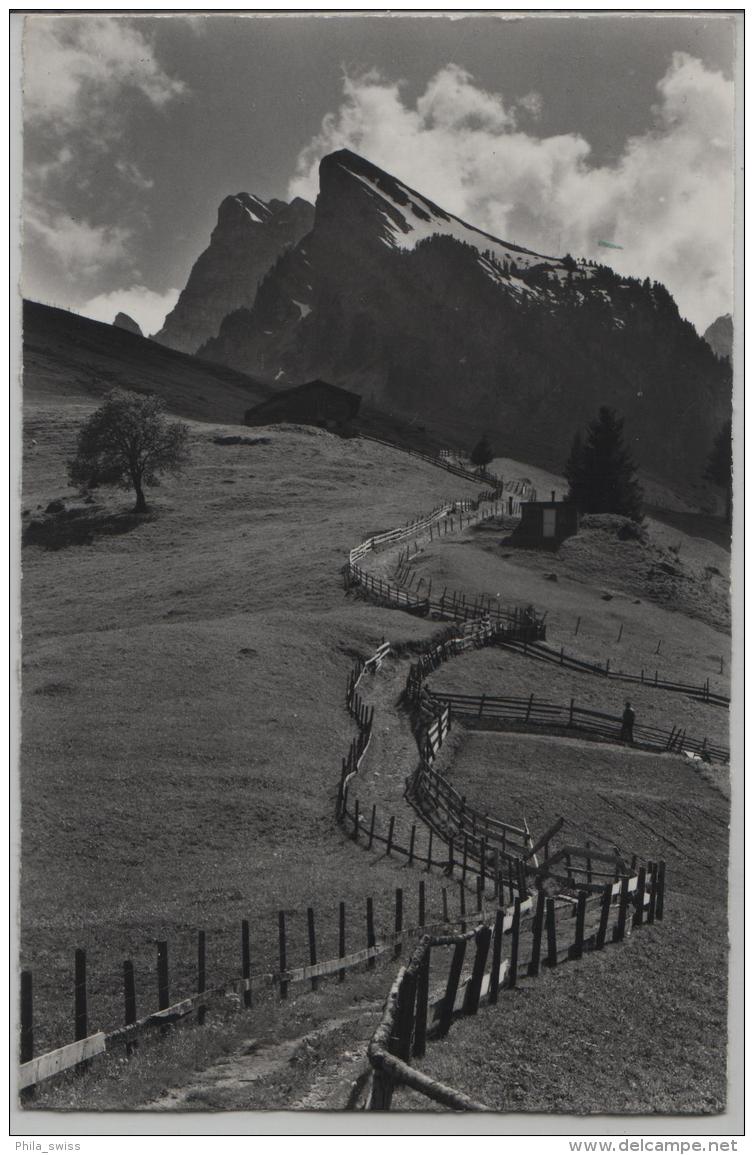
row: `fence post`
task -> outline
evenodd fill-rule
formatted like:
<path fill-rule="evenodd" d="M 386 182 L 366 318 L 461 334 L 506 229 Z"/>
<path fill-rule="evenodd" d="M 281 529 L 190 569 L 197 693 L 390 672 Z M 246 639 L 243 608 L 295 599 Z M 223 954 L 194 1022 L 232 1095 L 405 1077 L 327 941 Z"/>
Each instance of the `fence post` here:
<path fill-rule="evenodd" d="M 621 886 L 617 924 L 613 930 L 613 943 L 623 941 L 625 936 L 626 916 L 629 897 L 628 884 L 628 876 L 623 875 L 621 882 Z"/>
<path fill-rule="evenodd" d="M 345 904 L 342 900 L 339 904 L 339 958 L 344 958 L 346 953 L 345 924 Z M 345 969 L 341 969 L 338 973 L 338 981 L 342 983 L 345 979 Z"/>
<path fill-rule="evenodd" d="M 634 913 L 632 923 L 633 927 L 638 927 L 642 925 L 644 920 L 644 904 L 646 885 L 646 868 L 643 866 L 639 869 L 637 885 L 635 893 Z"/>
<path fill-rule="evenodd" d="M 394 928 L 396 935 L 401 934 L 403 927 L 403 891 L 400 887 L 395 890 L 395 915 Z M 399 957 L 402 951 L 402 943 L 399 939 L 394 946 L 394 958 Z"/>
<path fill-rule="evenodd" d="M 541 950 L 541 940 L 544 916 L 545 894 L 543 890 L 537 892 L 537 898 L 534 921 L 532 931 L 532 950 L 527 974 L 531 977 L 536 977 L 539 973 Z"/>
<path fill-rule="evenodd" d="M 411 828 L 408 862 L 409 867 L 413 865 L 416 833 L 416 825 L 414 824 Z"/>
<path fill-rule="evenodd" d="M 653 924 L 655 920 L 656 903 L 657 893 L 657 864 L 649 861 L 648 867 L 651 878 L 650 888 L 649 903 L 647 914 L 647 924 Z"/>
<path fill-rule="evenodd" d="M 511 933 L 511 951 L 508 984 L 509 989 L 515 988 L 517 980 L 518 958 L 519 951 L 520 927 L 521 899 L 517 897 L 514 901 L 514 909 Z"/>
<path fill-rule="evenodd" d="M 419 906 L 418 913 L 418 923 L 419 927 L 424 927 L 426 918 L 425 897 L 425 882 L 420 879 L 419 886 L 419 895 L 418 902 Z"/>
<path fill-rule="evenodd" d="M 430 826 L 429 831 L 427 858 L 427 873 L 431 872 L 432 864 L 433 835 L 433 830 Z"/>
<path fill-rule="evenodd" d="M 371 850 L 373 845 L 374 832 L 376 815 L 376 804 L 373 804 L 371 815 L 368 845 L 368 849 Z"/>
<path fill-rule="evenodd" d="M 477 913 L 481 915 L 483 908 L 484 884 L 484 879 L 481 874 L 477 876 L 477 884 L 476 888 L 477 892 Z"/>
<path fill-rule="evenodd" d="M 315 966 L 317 962 L 316 937 L 315 932 L 314 912 L 312 907 L 307 907 L 307 925 L 310 966 Z M 318 989 L 319 982 L 317 977 L 311 977 L 311 987 L 314 992 Z"/>
<path fill-rule="evenodd" d="M 395 822 L 395 816 L 390 816 L 388 836 L 386 848 L 386 854 L 390 856 L 392 848 Z"/>
<path fill-rule="evenodd" d="M 612 900 L 612 884 L 608 883 L 605 887 L 602 900 L 601 908 L 600 921 L 595 944 L 596 949 L 600 950 L 604 948 L 605 941 L 608 923 Z"/>
<path fill-rule="evenodd" d="M 452 1020 L 454 1006 L 464 960 L 466 948 L 466 940 L 462 938 L 455 946 L 447 981 L 446 989 L 442 1004 L 438 1029 L 438 1036 L 442 1038 L 447 1036 Z"/>
<path fill-rule="evenodd" d="M 573 697 L 570 700 L 569 716 L 568 727 L 572 726 L 573 720 L 574 703 L 575 701 Z"/>
<path fill-rule="evenodd" d="M 583 952 L 585 921 L 587 894 L 585 891 L 580 891 L 578 895 L 578 903 L 576 913 L 576 923 L 574 943 L 571 949 L 571 958 L 577 960 L 583 958 Z"/>
<path fill-rule="evenodd" d="M 76 1041 L 86 1038 L 88 1033 L 87 1011 L 86 960 L 86 952 L 82 949 L 76 949 L 75 955 L 74 1002 L 74 1037 Z"/>
<path fill-rule="evenodd" d="M 243 983 L 242 994 L 242 1000 L 243 1006 L 247 1009 L 251 1007 L 250 970 L 250 954 L 249 925 L 248 920 L 242 920 L 241 925 L 241 970 Z"/>
<path fill-rule="evenodd" d="M 518 882 L 519 896 L 524 902 L 528 893 L 525 868 L 522 860 L 519 858 L 515 861 L 517 862 Z"/>
<path fill-rule="evenodd" d="M 33 983 L 32 972 L 28 970 L 22 970 L 20 978 L 20 1052 L 19 1059 L 21 1064 L 31 1061 L 33 1057 Z"/>
<path fill-rule="evenodd" d="M 430 947 L 428 943 L 418 971 L 416 993 L 416 1006 L 414 1032 L 413 1053 L 414 1057 L 421 1057 L 425 1054 L 429 991 L 430 957 Z"/>
<path fill-rule="evenodd" d="M 123 964 L 124 996 L 124 1025 L 127 1027 L 136 1022 L 136 999 L 134 970 L 133 961 L 125 960 Z M 136 1048 L 138 1042 L 136 1038 L 130 1040 L 127 1035 L 126 1046 L 126 1056 L 130 1055 Z"/>
<path fill-rule="evenodd" d="M 661 860 L 658 864 L 658 871 L 657 892 L 655 912 L 655 917 L 658 921 L 662 921 L 664 912 L 665 869 L 665 862 Z"/>
<path fill-rule="evenodd" d="M 547 961 L 547 965 L 552 968 L 557 967 L 557 945 L 555 911 L 555 904 L 553 898 L 546 898 L 546 929 L 548 949 Z"/>
<path fill-rule="evenodd" d="M 447 924 L 449 921 L 448 900 L 447 887 L 442 887 L 442 897 L 443 919 L 443 923 Z"/>
<path fill-rule="evenodd" d="M 478 1009 L 481 989 L 489 948 L 492 932 L 490 927 L 484 925 L 478 929 L 475 939 L 476 950 L 471 977 L 467 985 L 464 1000 L 463 1013 L 467 1015 L 475 1015 Z"/>
<path fill-rule="evenodd" d="M 168 946 L 167 941 L 157 941 L 157 967 L 158 989 L 158 1009 L 162 1010 L 168 1008 L 170 1004 L 169 983 Z M 163 1025 L 161 1034 L 168 1033 L 169 1025 Z"/>
<path fill-rule="evenodd" d="M 451 836 L 448 843 L 448 855 L 447 874 L 451 877 L 453 877 L 454 865 L 454 838 Z"/>
<path fill-rule="evenodd" d="M 367 949 L 375 947 L 374 921 L 373 904 L 373 900 L 370 895 L 366 900 L 366 916 L 367 938 Z M 371 969 L 375 967 L 375 959 L 373 955 L 367 962 L 367 966 Z"/>
<path fill-rule="evenodd" d="M 197 993 L 202 994 L 206 989 L 206 934 L 204 930 L 198 931 L 197 954 Z M 197 1008 L 197 1021 L 199 1025 L 203 1025 L 206 1017 L 206 1007 L 200 1004 Z M 135 994 L 134 996 L 134 1022 L 135 1020 Z"/>
<path fill-rule="evenodd" d="M 397 1042 L 396 1052 L 398 1057 L 407 1063 L 410 1059 L 414 1022 L 416 997 L 417 977 L 415 972 L 406 970 L 401 981 L 398 1004 L 396 1028 Z"/>
<path fill-rule="evenodd" d="M 496 912 L 492 944 L 492 957 L 489 988 L 489 1002 L 497 1004 L 502 953 L 502 942 L 504 918 L 504 911 L 501 907 Z"/>
<path fill-rule="evenodd" d="M 288 993 L 288 982 L 282 977 L 287 970 L 287 954 L 286 937 L 285 912 L 281 909 L 278 913 L 279 962 L 280 972 L 280 995 L 281 999 L 287 999 Z"/>

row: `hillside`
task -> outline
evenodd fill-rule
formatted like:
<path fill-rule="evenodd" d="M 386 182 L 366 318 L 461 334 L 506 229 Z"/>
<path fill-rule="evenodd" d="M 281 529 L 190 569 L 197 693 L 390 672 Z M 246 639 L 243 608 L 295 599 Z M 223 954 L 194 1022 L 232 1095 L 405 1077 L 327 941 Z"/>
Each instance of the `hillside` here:
<path fill-rule="evenodd" d="M 730 414 L 731 369 L 679 314 L 674 301 L 662 284 L 619 277 L 606 266 L 537 254 L 477 231 L 359 156 L 345 150 L 326 156 L 320 165 L 320 186 L 312 232 L 281 256 L 261 283 L 253 306 L 230 314 L 201 354 L 283 386 L 318 376 L 357 391 L 383 409 L 443 425 L 468 445 L 485 428 L 493 437 L 500 453 L 560 472 L 575 430 L 591 420 L 600 404 L 612 405 L 625 416 L 627 440 L 641 467 L 688 493 L 698 485 L 699 462 L 707 457 L 714 432 Z"/>
<path fill-rule="evenodd" d="M 23 311 L 23 392 L 28 417 L 30 403 L 41 401 L 56 402 L 71 398 L 100 398 L 115 387 L 155 392 L 163 397 L 169 409 L 177 415 L 196 420 L 241 422 L 244 409 L 265 399 L 272 393 L 268 386 L 237 371 L 174 351 L 118 326 L 104 324 L 76 314 L 26 300 Z"/>
<path fill-rule="evenodd" d="M 284 911 L 291 965 L 308 961 L 307 908 L 315 913 L 320 959 L 337 953 L 339 903 L 345 903 L 348 950 L 365 946 L 365 900 L 372 897 L 378 938 L 393 930 L 395 887 L 405 890 L 407 922 L 416 923 L 418 882 L 425 882 L 429 914 L 439 920 L 446 878 L 352 843 L 332 819 L 341 758 L 355 734 L 342 695 L 353 661 L 389 638 L 397 656 L 363 693 L 379 710 L 364 790 L 394 806 L 405 838 L 403 786 L 416 754 L 408 716 L 397 702 L 411 654 L 449 626 L 384 608 L 344 592 L 340 567 L 353 544 L 412 518 L 449 496 L 474 497 L 478 486 L 386 446 L 292 425 L 250 429 L 206 418 L 215 390 L 229 412 L 253 393 L 257 383 L 110 326 L 28 305 L 22 525 L 54 502 L 75 498 L 65 479 L 77 429 L 113 382 L 159 391 L 191 424 L 192 461 L 183 475 L 163 482 L 149 518 L 60 550 L 29 543 L 23 550 L 23 654 L 21 962 L 34 972 L 37 1052 L 71 1041 L 72 954 L 87 950 L 90 1027 L 108 1029 L 123 1022 L 122 960 L 135 965 L 139 1014 L 155 1008 L 155 939 L 170 943 L 171 997 L 182 998 L 196 989 L 196 930 L 206 930 L 209 982 L 239 974 L 239 923 L 250 922 L 253 975 L 267 976 L 278 964 L 278 918 Z M 315 991 L 299 983 L 285 1005 L 260 981 L 249 1017 L 229 998 L 200 1026 L 146 1044 L 132 1063 L 116 1052 L 86 1077 L 50 1082 L 36 1101 L 46 1107 L 217 1109 L 306 1106 L 343 1107 L 396 964 L 389 951 L 374 971 L 350 973 L 342 987 L 334 976 Z M 558 558 L 505 558 L 498 529 L 449 535 L 416 556 L 413 567 L 450 584 L 548 608 L 552 638 L 594 660 L 617 650 L 635 664 L 652 663 L 659 638 L 664 661 L 726 688 L 716 673 L 729 640 L 721 629 L 619 587 L 598 540 Z M 567 674 L 488 647 L 443 668 L 463 688 L 493 689 L 501 683 L 568 699 Z M 658 1070 L 671 1055 L 685 1086 L 671 1089 L 676 1106 L 706 1083 L 700 1074 L 702 1057 L 722 1034 L 722 997 L 716 988 L 706 1021 L 677 1015 L 657 1054 Z M 678 815 L 670 776 L 650 849 L 661 854 L 682 835 L 690 845 L 704 833 L 697 808 Z M 523 786 L 512 778 L 525 764 L 523 739 L 507 767 L 506 794 L 519 790 L 531 815 L 550 812 L 560 799 L 539 789 L 548 759 L 537 752 Z M 638 702 L 659 724 L 697 727 L 712 707 L 645 690 Z M 723 550 L 679 533 L 656 540 L 657 549 L 672 545 L 693 571 L 714 564 L 724 573 Z M 693 963 L 705 976 L 717 941 L 705 944 L 703 960 L 669 936 L 659 957 L 669 974 Z M 579 973 L 596 1001 L 611 999 L 624 970 L 590 968 L 589 958 Z M 547 1083 L 554 1102 L 570 1095 L 571 1066 L 565 1053 L 550 1063 Z M 585 675 L 577 690 L 611 710 L 623 688 Z M 563 1023 L 572 1004 L 572 986 L 561 982 L 541 1008 Z M 117 516 L 132 504 L 128 494 L 99 492 L 96 507 Z M 621 756 L 579 752 L 592 775 Z M 609 1069 L 599 1091 L 606 1106 L 621 1073 Z M 636 999 L 623 1014 L 625 1029 L 644 1020 Z M 577 782 L 566 782 L 570 806 L 586 807 Z M 373 560 L 390 573 L 396 554 L 386 550 Z M 718 708 L 710 735 L 724 734 L 726 714 Z M 478 770 L 459 760 L 459 772 L 472 782 Z M 634 960 L 628 982 L 641 981 L 642 965 Z M 562 567 L 558 583 L 547 580 L 544 568 Z M 643 851 L 645 834 L 637 825 L 630 836 Z M 714 852 L 724 860 L 724 825 Z"/>

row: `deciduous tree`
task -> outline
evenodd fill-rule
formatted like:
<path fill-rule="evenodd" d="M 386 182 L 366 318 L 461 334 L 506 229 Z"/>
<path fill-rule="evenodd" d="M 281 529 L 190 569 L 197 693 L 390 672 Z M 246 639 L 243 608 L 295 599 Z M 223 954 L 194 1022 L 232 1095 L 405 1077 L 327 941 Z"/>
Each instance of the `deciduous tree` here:
<path fill-rule="evenodd" d="M 102 406 L 87 419 L 78 435 L 76 456 L 67 464 L 70 483 L 86 489 L 107 485 L 134 490 L 136 497 L 135 511 L 142 512 L 147 509 L 144 487 L 159 485 L 160 474 L 177 474 L 188 459 L 188 428 L 183 422 L 169 421 L 164 412 L 164 404 L 159 397 L 114 389 Z"/>

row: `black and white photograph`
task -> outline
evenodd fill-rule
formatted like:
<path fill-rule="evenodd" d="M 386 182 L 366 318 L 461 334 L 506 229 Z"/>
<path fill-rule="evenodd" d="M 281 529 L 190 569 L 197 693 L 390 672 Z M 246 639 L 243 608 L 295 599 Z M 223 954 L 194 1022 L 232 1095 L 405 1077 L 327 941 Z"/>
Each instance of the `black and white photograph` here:
<path fill-rule="evenodd" d="M 10 315 L 18 352 L 10 383 L 17 469 L 11 566 L 17 577 L 11 744 L 11 1111 L 19 1134 L 94 1134 L 262 1134 L 272 1128 L 376 1134 L 486 1128 L 493 1134 L 732 1136 L 742 1130 L 743 611 L 740 578 L 743 521 L 742 10 L 32 10 L 10 12 L 19 135 L 10 152 L 19 216 Z"/>

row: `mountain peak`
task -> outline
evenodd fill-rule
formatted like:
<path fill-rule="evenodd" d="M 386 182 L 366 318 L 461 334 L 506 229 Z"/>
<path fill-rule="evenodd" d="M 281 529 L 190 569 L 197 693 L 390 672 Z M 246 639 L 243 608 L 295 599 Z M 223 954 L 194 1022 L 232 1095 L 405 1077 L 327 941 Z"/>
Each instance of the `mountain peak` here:
<path fill-rule="evenodd" d="M 732 357 L 733 339 L 733 323 L 731 314 L 727 313 L 717 318 L 706 330 L 703 334 L 704 338 L 718 357 Z"/>
<path fill-rule="evenodd" d="M 323 158 L 320 164 L 320 192 L 316 207 L 317 224 L 326 227 L 328 220 L 341 226 L 349 216 L 357 220 L 361 231 L 367 226 L 375 238 L 391 248 L 411 250 L 430 237 L 447 236 L 478 251 L 480 264 L 490 279 L 500 282 L 500 268 L 512 263 L 521 270 L 542 266 L 551 269 L 557 276 L 566 276 L 567 267 L 561 258 L 543 255 L 492 235 L 447 212 L 425 196 L 365 158 L 347 149 L 341 149 Z M 526 296 L 528 289 L 522 283 L 516 290 Z"/>
<path fill-rule="evenodd" d="M 121 311 L 114 317 L 113 325 L 126 330 L 139 336 L 143 336 L 142 330 L 137 322 L 129 315 Z"/>
<path fill-rule="evenodd" d="M 233 312 L 253 305 L 259 283 L 285 251 L 298 243 L 312 229 L 314 207 L 300 197 L 289 203 L 276 199 L 265 200 L 257 195 L 242 191 L 224 198 L 219 207 L 217 223 L 212 233 L 209 246 L 198 258 L 175 307 L 154 339 L 175 349 L 192 353 L 216 334 L 224 317 Z"/>

